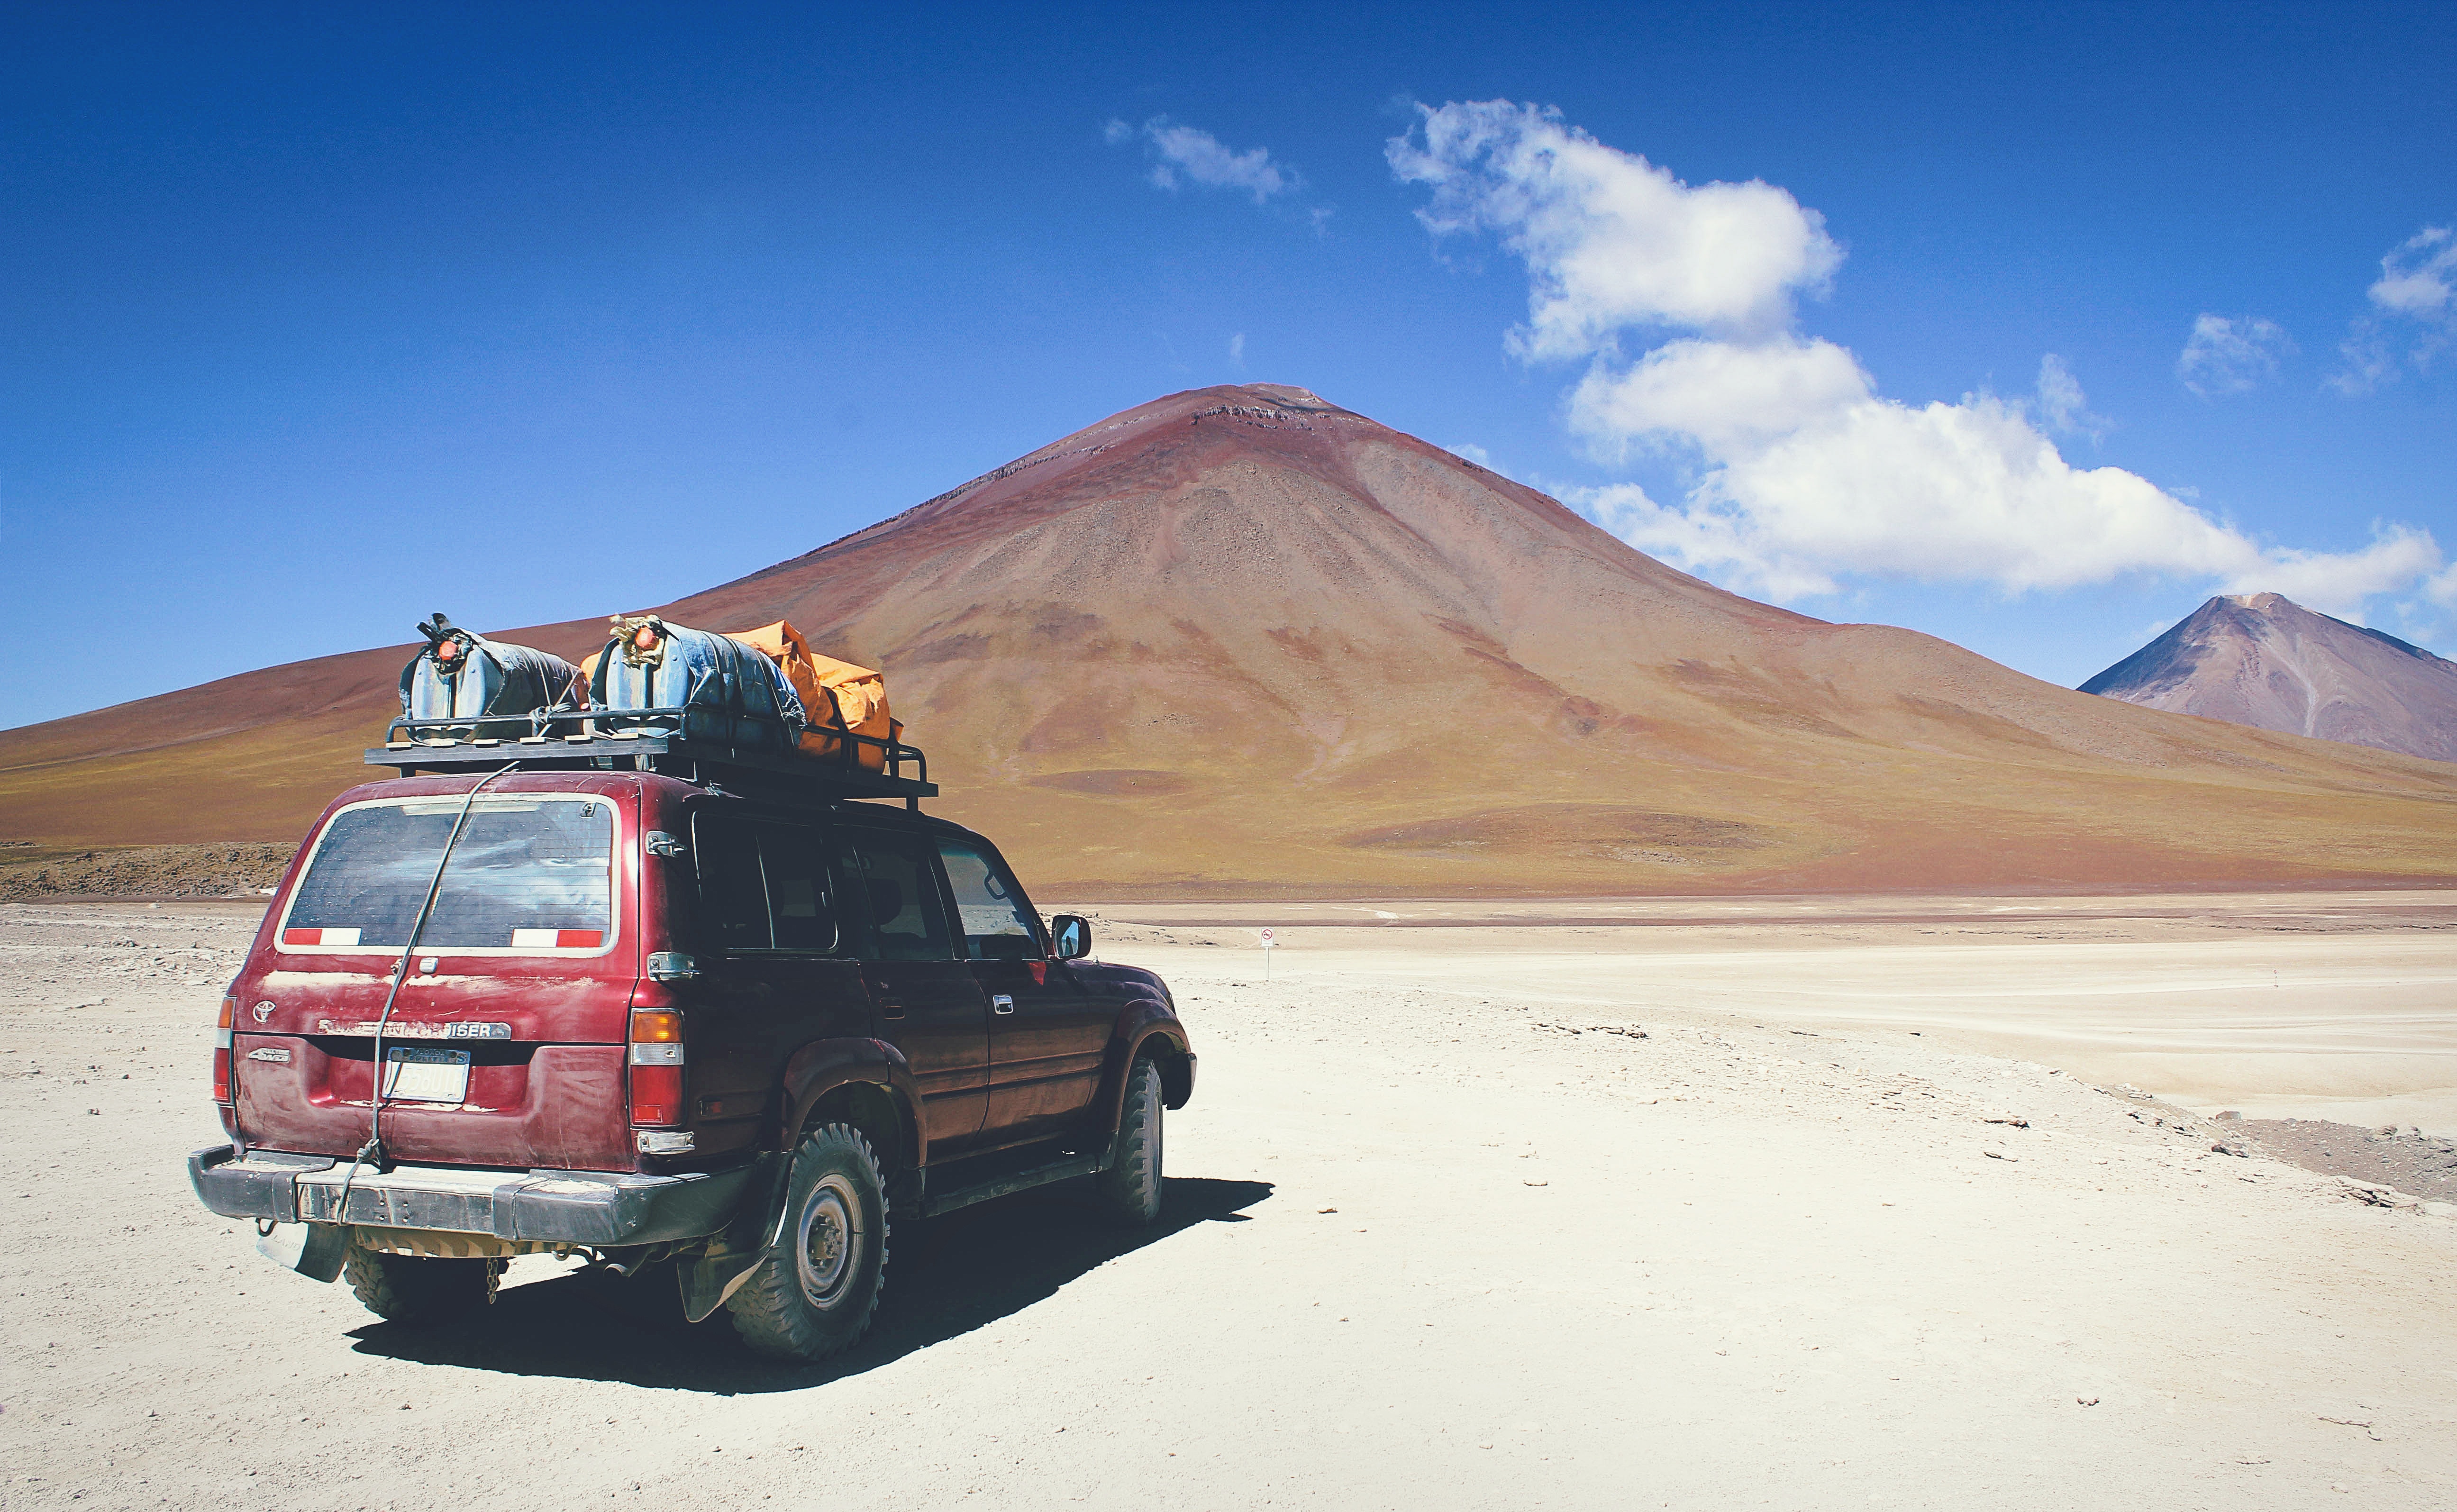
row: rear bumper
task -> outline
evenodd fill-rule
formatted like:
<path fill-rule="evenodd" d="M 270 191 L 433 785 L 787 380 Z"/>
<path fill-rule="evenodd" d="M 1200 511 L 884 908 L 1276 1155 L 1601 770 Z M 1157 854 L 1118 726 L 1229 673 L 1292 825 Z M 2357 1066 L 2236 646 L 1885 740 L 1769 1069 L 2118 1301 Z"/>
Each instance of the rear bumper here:
<path fill-rule="evenodd" d="M 463 1168 L 402 1165 L 385 1173 L 362 1167 L 348 1184 L 346 1212 L 340 1206 L 348 1165 L 329 1159 L 253 1150 L 242 1160 L 229 1145 L 193 1151 L 188 1162 L 192 1184 L 204 1206 L 224 1216 L 442 1231 L 597 1247 L 648 1244 L 704 1236 L 725 1227 L 747 1193 L 767 1191 L 753 1180 L 759 1163 L 716 1172 L 666 1175 L 557 1170 L 521 1173 Z"/>

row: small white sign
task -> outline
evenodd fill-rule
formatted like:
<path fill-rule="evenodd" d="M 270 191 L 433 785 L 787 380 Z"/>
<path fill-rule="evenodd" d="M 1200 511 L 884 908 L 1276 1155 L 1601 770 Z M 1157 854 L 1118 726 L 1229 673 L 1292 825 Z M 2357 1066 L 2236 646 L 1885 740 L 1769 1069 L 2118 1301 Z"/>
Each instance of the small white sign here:
<path fill-rule="evenodd" d="M 1274 932 L 1270 929 L 1267 928 L 1260 931 L 1260 942 L 1263 948 L 1268 950 L 1275 947 Z"/>

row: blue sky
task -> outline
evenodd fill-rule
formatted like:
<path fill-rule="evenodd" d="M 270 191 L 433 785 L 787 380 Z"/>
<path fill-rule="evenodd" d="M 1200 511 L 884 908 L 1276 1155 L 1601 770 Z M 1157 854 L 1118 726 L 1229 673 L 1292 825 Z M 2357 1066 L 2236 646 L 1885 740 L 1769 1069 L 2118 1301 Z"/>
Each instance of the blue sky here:
<path fill-rule="evenodd" d="M 2067 685 L 2093 674 L 2216 590 L 2270 585 L 2457 654 L 2457 312 L 2449 302 L 2457 182 L 2457 11 L 2440 4 L 2267 8 L 1695 8 L 974 10 L 885 19 L 875 8 L 14 8 L 0 75 L 0 585 L 44 650 L 0 684 L 0 726 L 41 720 L 275 662 L 402 639 L 433 608 L 474 625 L 534 623 L 653 604 L 801 552 L 1136 402 L 1205 383 L 1289 382 L 1560 492 L 1644 547 L 1811 614 L 1911 625 Z"/>

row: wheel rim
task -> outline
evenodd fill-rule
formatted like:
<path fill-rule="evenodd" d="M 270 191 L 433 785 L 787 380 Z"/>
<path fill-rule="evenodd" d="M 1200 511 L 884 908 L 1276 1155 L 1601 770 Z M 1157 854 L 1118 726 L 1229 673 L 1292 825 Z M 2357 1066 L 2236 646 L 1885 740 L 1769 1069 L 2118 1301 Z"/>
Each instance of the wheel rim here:
<path fill-rule="evenodd" d="M 852 1283 L 862 1234 L 858 1203 L 847 1178 L 833 1172 L 821 1178 L 804 1200 L 797 1229 L 795 1254 L 799 1284 L 807 1300 L 816 1308 L 830 1309 L 842 1299 Z"/>
<path fill-rule="evenodd" d="M 1157 1199 L 1163 1179 L 1164 1124 L 1163 1090 L 1157 1067 L 1148 1068 L 1147 1074 L 1150 1108 L 1148 1180 L 1151 1198 Z"/>

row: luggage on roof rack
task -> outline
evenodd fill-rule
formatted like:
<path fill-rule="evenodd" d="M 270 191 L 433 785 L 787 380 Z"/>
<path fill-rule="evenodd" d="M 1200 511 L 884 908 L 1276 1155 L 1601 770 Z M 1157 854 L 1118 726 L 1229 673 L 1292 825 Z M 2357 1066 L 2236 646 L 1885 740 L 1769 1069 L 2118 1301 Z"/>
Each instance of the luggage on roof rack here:
<path fill-rule="evenodd" d="M 733 637 L 669 624 L 656 614 L 615 616 L 608 645 L 590 660 L 589 701 L 609 730 L 662 729 L 737 749 L 787 752 L 796 749 L 807 718 L 801 698 L 776 661 Z"/>
<path fill-rule="evenodd" d="M 574 769 L 653 771 L 709 782 L 718 774 L 807 797 L 899 797 L 911 802 L 936 795 L 923 752 L 902 740 L 902 725 L 888 715 L 883 679 L 877 672 L 813 653 L 798 632 L 785 621 L 731 635 L 700 632 L 647 614 L 614 617 L 609 643 L 576 668 L 530 649 L 484 643 L 437 616 L 431 638 L 448 633 L 494 653 L 523 652 L 536 663 L 505 654 L 503 664 L 562 667 L 571 701 L 534 709 L 521 718 L 490 718 L 488 726 L 412 718 L 414 667 L 404 673 L 404 715 L 392 721 L 384 746 L 365 752 L 365 762 L 403 773 L 496 770 L 517 761 L 525 770 Z M 456 666 L 470 652 L 456 650 L 444 662 Z"/>
<path fill-rule="evenodd" d="M 882 673 L 811 652 L 805 638 L 790 622 L 780 621 L 754 629 L 724 632 L 730 637 L 760 652 L 776 664 L 803 705 L 805 723 L 798 745 L 804 754 L 824 759 L 842 756 L 850 743 L 853 760 L 869 771 L 881 771 L 887 747 L 901 736 L 902 724 L 890 715 Z M 843 732 L 879 742 L 845 741 Z"/>
<path fill-rule="evenodd" d="M 401 774 L 492 772 L 515 764 L 525 771 L 579 770 L 654 772 L 704 784 L 723 780 L 731 790 L 771 792 L 797 798 L 902 798 L 911 805 L 940 791 L 928 777 L 926 754 L 899 740 L 884 748 L 880 771 L 841 759 L 817 760 L 798 754 L 741 750 L 659 729 L 588 732 L 524 736 L 516 740 L 407 739 L 397 723 L 386 745 L 364 752 L 366 765 L 392 768 Z M 591 722 L 570 715 L 557 715 L 558 729 Z"/>
<path fill-rule="evenodd" d="M 403 669 L 398 685 L 403 717 L 415 736 L 424 738 L 517 738 L 543 729 L 540 713 L 577 710 L 583 701 L 580 671 L 561 658 L 530 647 L 490 640 L 454 625 L 440 611 L 417 628 L 428 642 Z"/>

